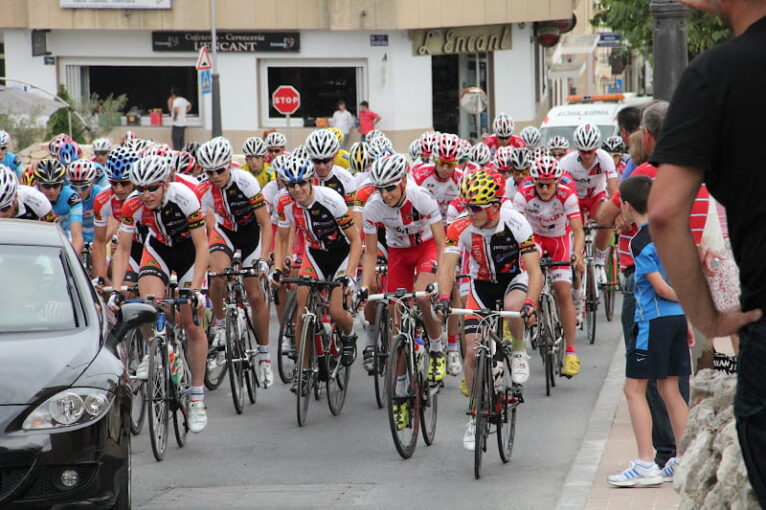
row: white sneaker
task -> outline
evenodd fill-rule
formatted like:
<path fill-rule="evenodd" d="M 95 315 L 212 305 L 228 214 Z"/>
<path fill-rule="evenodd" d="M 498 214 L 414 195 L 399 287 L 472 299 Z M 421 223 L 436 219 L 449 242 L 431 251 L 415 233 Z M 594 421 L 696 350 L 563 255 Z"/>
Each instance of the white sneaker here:
<path fill-rule="evenodd" d="M 605 270 L 603 265 L 595 265 L 595 269 L 597 282 L 600 285 L 606 285 L 607 281 L 607 278 Z"/>
<path fill-rule="evenodd" d="M 472 418 L 468 423 L 466 427 L 463 439 L 463 445 L 466 450 L 471 451 L 475 451 L 475 419 Z"/>
<path fill-rule="evenodd" d="M 462 371 L 462 361 L 459 352 L 455 351 L 449 351 L 447 355 L 447 371 L 450 375 L 455 376 L 459 375 Z"/>
<path fill-rule="evenodd" d="M 194 433 L 199 433 L 206 427 L 208 419 L 207 418 L 206 407 L 203 401 L 191 401 L 189 404 L 189 418 L 188 420 L 189 430 Z"/>
<path fill-rule="evenodd" d="M 654 462 L 650 468 L 641 467 L 636 461 L 632 461 L 627 469 L 620 473 L 608 476 L 607 480 L 610 485 L 618 487 L 627 487 L 646 486 L 661 485 L 664 480 L 662 472 Z"/>
<path fill-rule="evenodd" d="M 216 330 L 214 336 L 212 344 L 215 347 L 225 347 L 225 332 L 226 334 L 225 326 L 216 326 Z M 220 365 L 225 364 L 226 360 L 226 356 L 225 349 L 221 349 L 221 350 L 217 352 L 216 358 L 216 362 Z"/>
<path fill-rule="evenodd" d="M 137 380 L 141 380 L 146 381 L 148 378 L 148 371 L 149 357 L 147 354 L 142 360 L 137 367 L 135 377 Z"/>
<path fill-rule="evenodd" d="M 493 381 L 495 392 L 499 393 L 503 393 L 505 390 L 504 376 L 506 368 L 503 362 L 497 362 L 492 370 L 493 374 Z"/>
<path fill-rule="evenodd" d="M 514 352 L 511 357 L 511 367 L 512 383 L 520 385 L 526 383 L 529 377 L 530 371 L 528 362 L 529 356 L 524 352 Z"/>
<path fill-rule="evenodd" d="M 269 388 L 273 385 L 274 379 L 273 371 L 271 364 L 271 360 L 261 360 L 258 362 L 259 372 L 259 379 L 263 384 L 265 389 Z"/>

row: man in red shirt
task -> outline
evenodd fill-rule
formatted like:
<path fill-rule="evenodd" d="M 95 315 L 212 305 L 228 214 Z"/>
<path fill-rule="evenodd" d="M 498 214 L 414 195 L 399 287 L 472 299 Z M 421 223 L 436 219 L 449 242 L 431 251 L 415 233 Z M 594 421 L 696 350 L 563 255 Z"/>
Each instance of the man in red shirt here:
<path fill-rule="evenodd" d="M 359 132 L 360 132 L 362 141 L 366 141 L 366 135 L 375 128 L 375 125 L 381 120 L 381 116 L 369 109 L 369 103 L 365 101 L 360 102 L 359 121 Z"/>

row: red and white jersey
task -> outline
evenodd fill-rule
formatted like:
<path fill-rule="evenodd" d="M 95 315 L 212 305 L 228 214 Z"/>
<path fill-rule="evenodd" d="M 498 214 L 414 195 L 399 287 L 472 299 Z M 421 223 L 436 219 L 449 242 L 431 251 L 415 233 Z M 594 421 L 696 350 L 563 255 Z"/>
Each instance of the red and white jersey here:
<path fill-rule="evenodd" d="M 467 216 L 459 217 L 448 227 L 446 236 L 445 253 L 461 255 L 466 251 L 470 254 L 470 274 L 472 279 L 494 282 L 502 281 L 507 282 L 522 272 L 521 256 L 536 250 L 532 228 L 521 214 L 511 208 L 500 209 L 498 224 L 493 228 L 477 228 L 473 226 L 472 219 Z"/>
<path fill-rule="evenodd" d="M 282 191 L 286 193 L 286 189 L 279 187 L 278 180 L 275 179 L 268 182 L 262 189 L 262 194 L 269 208 L 272 224 L 276 225 L 277 221 L 277 204 L 278 198 Z"/>
<path fill-rule="evenodd" d="M 433 237 L 431 225 L 438 223 L 442 218 L 437 202 L 426 189 L 416 186 L 408 185 L 405 190 L 405 198 L 401 206 L 396 208 L 389 207 L 382 199 L 379 193 L 373 194 L 366 203 L 363 210 L 363 225 L 365 234 L 377 233 L 379 224 L 384 226 L 386 234 L 386 245 L 390 248 L 411 248 Z"/>
<path fill-rule="evenodd" d="M 412 177 L 417 184 L 429 192 L 436 201 L 439 207 L 440 214 L 444 217 L 446 216 L 449 203 L 459 196 L 459 184 L 463 174 L 461 170 L 455 168 L 450 177 L 445 180 L 441 179 L 436 173 L 435 164 L 431 163 L 429 164 L 420 166 L 417 170 L 412 170 Z"/>
<path fill-rule="evenodd" d="M 228 230 L 234 231 L 247 227 L 257 226 L 257 220 L 254 212 L 266 204 L 257 180 L 250 172 L 233 167 L 230 171 L 231 176 L 227 184 L 222 188 L 218 188 L 209 181 L 203 186 L 206 190 L 202 198 L 202 206 L 204 210 L 211 208 L 214 212 L 217 224 Z"/>
<path fill-rule="evenodd" d="M 487 136 L 483 141 L 491 150 L 493 154 L 494 154 L 498 147 L 498 143 L 497 136 L 493 134 L 494 135 Z M 513 135 L 510 138 L 509 146 L 516 148 L 526 147 L 526 144 L 523 139 L 517 136 Z"/>
<path fill-rule="evenodd" d="M 106 227 L 110 216 L 120 222 L 122 217 L 122 208 L 124 201 L 119 199 L 110 186 L 103 190 L 95 197 L 93 205 L 94 219 L 94 227 Z"/>
<path fill-rule="evenodd" d="M 572 189 L 563 184 L 559 183 L 555 194 L 550 200 L 544 201 L 538 196 L 533 180 L 528 180 L 520 187 L 514 198 L 513 203 L 517 211 L 524 214 L 536 235 L 544 237 L 562 237 L 568 235 L 569 227 L 569 221 L 581 217 L 578 198 Z"/>
<path fill-rule="evenodd" d="M 467 206 L 460 198 L 457 198 L 449 203 L 445 223 L 447 226 L 457 219 L 466 212 Z M 504 197 L 501 203 L 501 209 L 503 208 L 514 209 L 512 201 Z"/>
<path fill-rule="evenodd" d="M 173 182 L 182 183 L 195 193 L 198 199 L 201 201 L 203 196 L 207 190 L 208 186 L 213 186 L 207 181 L 201 182 L 196 178 L 190 175 L 175 173 L 174 176 Z"/>
<path fill-rule="evenodd" d="M 559 165 L 562 170 L 570 175 L 576 186 L 576 192 L 579 199 L 586 199 L 594 197 L 603 192 L 606 192 L 607 186 L 607 179 L 614 178 L 618 178 L 613 159 L 607 152 L 601 149 L 597 149 L 596 153 L 596 157 L 592 166 L 588 169 L 584 168 L 578 152 L 573 152 L 565 156 L 559 161 Z"/>
<path fill-rule="evenodd" d="M 343 197 L 335 191 L 329 188 L 321 186 L 313 186 L 314 201 L 306 206 L 302 206 L 292 199 L 287 192 L 279 195 L 277 208 L 278 226 L 282 228 L 288 228 L 292 225 L 296 225 L 296 231 L 304 236 L 307 247 L 317 250 L 332 250 L 349 247 L 349 242 L 344 231 L 353 225 L 353 220 Z"/>
<path fill-rule="evenodd" d="M 462 171 L 462 175 L 466 175 L 481 169 L 483 167 L 471 161 L 467 161 L 463 163 L 463 167 L 458 169 Z M 492 163 L 488 163 L 484 168 L 494 168 L 494 166 L 490 166 Z"/>

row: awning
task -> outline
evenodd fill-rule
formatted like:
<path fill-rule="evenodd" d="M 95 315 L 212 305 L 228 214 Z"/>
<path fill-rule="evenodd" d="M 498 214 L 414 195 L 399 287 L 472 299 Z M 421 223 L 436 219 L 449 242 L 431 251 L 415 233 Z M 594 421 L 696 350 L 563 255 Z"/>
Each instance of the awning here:
<path fill-rule="evenodd" d="M 598 34 L 566 34 L 562 36 L 557 48 L 562 55 L 583 54 L 592 54 L 597 47 L 599 36 Z"/>
<path fill-rule="evenodd" d="M 584 72 L 587 65 L 583 62 L 578 63 L 558 63 L 550 64 L 548 71 L 548 78 L 552 80 L 580 77 Z"/>

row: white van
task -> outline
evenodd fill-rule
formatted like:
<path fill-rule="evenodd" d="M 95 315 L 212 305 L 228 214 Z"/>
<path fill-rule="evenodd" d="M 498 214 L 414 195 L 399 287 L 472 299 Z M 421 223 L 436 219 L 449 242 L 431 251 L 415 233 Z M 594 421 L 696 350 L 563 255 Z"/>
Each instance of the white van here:
<path fill-rule="evenodd" d="M 627 106 L 643 107 L 654 99 L 647 96 L 637 96 L 630 94 L 613 94 L 597 96 L 570 96 L 567 100 L 568 104 L 552 108 L 545 117 L 540 127 L 544 147 L 553 136 L 562 136 L 569 140 L 570 146 L 574 148 L 573 137 L 574 130 L 581 124 L 587 122 L 597 125 L 601 131 L 603 140 L 618 133 L 617 114 L 621 109 Z"/>

